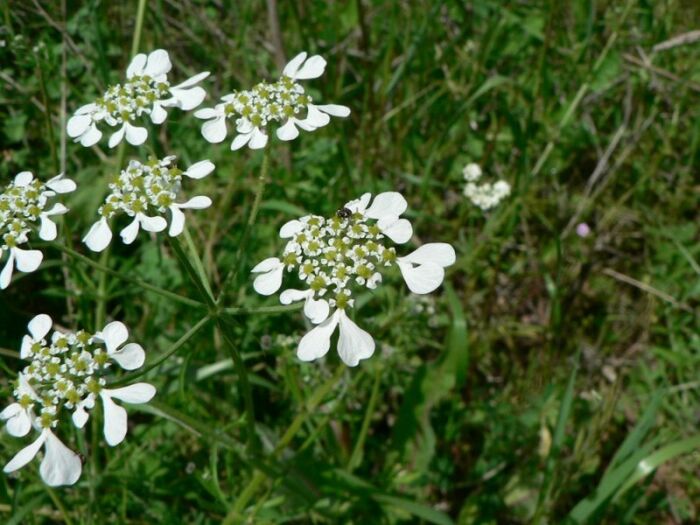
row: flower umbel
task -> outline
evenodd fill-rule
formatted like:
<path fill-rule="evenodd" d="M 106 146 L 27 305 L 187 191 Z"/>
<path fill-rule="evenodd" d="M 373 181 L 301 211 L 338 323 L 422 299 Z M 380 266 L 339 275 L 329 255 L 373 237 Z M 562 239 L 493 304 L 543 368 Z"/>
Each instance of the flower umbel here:
<path fill-rule="evenodd" d="M 147 55 L 139 54 L 134 57 L 127 70 L 127 79 L 125 83 L 110 86 L 99 99 L 78 109 L 67 124 L 67 134 L 88 148 L 101 140 L 102 132 L 97 128 L 97 123 L 104 122 L 109 126 L 120 128 L 109 138 L 109 147 L 113 148 L 121 142 L 124 137 L 132 145 L 144 144 L 148 134 L 146 128 L 137 126 L 135 121 L 144 114 L 149 115 L 153 124 L 161 124 L 167 117 L 166 107 L 177 107 L 186 111 L 191 110 L 200 105 L 206 94 L 202 87 L 195 85 L 208 76 L 210 72 L 202 72 L 175 86 L 171 86 L 167 76 L 172 67 L 167 51 L 159 49 Z"/>
<path fill-rule="evenodd" d="M 135 240 L 140 228 L 150 232 L 160 232 L 166 229 L 168 223 L 162 215 L 170 210 L 170 221 L 169 236 L 178 236 L 184 229 L 185 216 L 182 209 L 207 209 L 212 203 L 211 198 L 204 196 L 196 196 L 184 202 L 176 202 L 181 186 L 183 176 L 193 179 L 200 179 L 211 173 L 215 168 L 214 164 L 207 160 L 197 162 L 184 172 L 177 168 L 174 156 L 168 156 L 161 160 L 153 159 L 144 164 L 134 160 L 130 162 L 128 168 L 122 171 L 109 185 L 111 191 L 98 211 L 101 217 L 91 228 L 83 240 L 90 249 L 96 252 L 103 251 L 111 241 L 113 235 L 108 221 L 121 213 L 133 218 L 132 222 L 120 232 L 124 244 L 130 244 Z"/>
<path fill-rule="evenodd" d="M 463 170 L 463 174 L 466 184 L 464 188 L 464 195 L 476 206 L 485 211 L 487 211 L 495 207 L 505 198 L 510 195 L 511 187 L 506 181 L 500 180 L 494 183 L 484 182 L 478 185 L 477 181 L 482 177 L 482 170 L 476 163 L 469 163 Z"/>
<path fill-rule="evenodd" d="M 346 312 L 354 306 L 354 294 L 361 289 L 375 289 L 382 281 L 382 269 L 397 265 L 411 291 L 418 294 L 433 292 L 444 280 L 444 268 L 455 262 L 455 250 L 447 243 L 432 243 L 424 245 L 405 257 L 398 257 L 395 247 L 387 245 L 391 242 L 399 244 L 407 243 L 412 235 L 412 227 L 409 221 L 401 216 L 407 208 L 406 200 L 397 192 L 386 192 L 376 196 L 370 206 L 371 194 L 365 194 L 359 199 L 349 202 L 331 218 L 311 215 L 287 223 L 280 229 L 280 237 L 288 239 L 281 258 L 268 258 L 257 265 L 251 272 L 259 274 L 254 281 L 254 290 L 263 295 L 271 295 L 281 287 L 285 269 L 296 274 L 304 289 L 286 289 L 280 295 L 280 301 L 284 304 L 303 300 L 305 316 L 317 326 L 304 336 L 299 344 L 297 355 L 301 360 L 310 361 L 324 356 L 329 351 L 332 333 L 339 327 L 338 353 L 347 366 L 354 366 L 374 353 L 375 345 L 373 337 L 354 323 Z"/>
<path fill-rule="evenodd" d="M 279 139 L 285 141 L 294 140 L 299 134 L 297 127 L 309 132 L 329 124 L 330 116 L 347 117 L 350 113 L 350 109 L 344 106 L 335 104 L 315 105 L 298 80 L 319 78 L 325 70 L 326 62 L 320 55 L 308 57 L 306 52 L 302 52 L 287 64 L 280 79 L 274 83 L 262 82 L 249 90 L 235 91 L 221 98 L 222 102 L 211 108 L 197 110 L 195 117 L 206 120 L 202 127 L 202 136 L 211 143 L 220 143 L 226 138 L 227 132 L 226 120 L 234 120 L 237 134 L 231 145 L 231 150 L 237 150 L 247 145 L 252 149 L 264 148 L 268 141 L 267 128 L 273 123 L 277 125 L 276 134 Z"/>
<path fill-rule="evenodd" d="M 20 357 L 30 362 L 19 375 L 14 395 L 15 401 L 0 413 L 0 419 L 5 420 L 8 434 L 23 438 L 34 428 L 39 434 L 37 439 L 19 452 L 4 468 L 5 473 L 14 472 L 29 463 L 43 446 L 45 451 L 40 468 L 41 477 L 49 486 L 72 485 L 80 478 L 82 466 L 79 456 L 63 444 L 54 432 L 58 426 L 64 413 L 69 412 L 74 425 L 82 429 L 89 417 L 88 410 L 93 408 L 97 399 L 101 399 L 104 407 L 104 434 L 108 445 L 114 446 L 122 442 L 127 432 L 127 417 L 125 409 L 114 403 L 114 399 L 134 404 L 145 403 L 151 400 L 156 391 L 152 384 L 138 383 L 115 389 L 106 388 L 106 377 L 113 363 L 126 370 L 134 370 L 144 365 L 145 353 L 141 346 L 134 343 L 124 344 L 128 338 L 128 331 L 121 322 L 112 322 L 95 335 L 84 331 L 69 333 L 55 331 L 48 337 L 54 323 L 48 315 L 42 314 L 34 318 L 28 325 L 29 334 L 22 341 Z"/>
<path fill-rule="evenodd" d="M 43 240 L 54 240 L 57 235 L 57 228 L 51 217 L 64 214 L 69 210 L 64 205 L 57 203 L 47 210 L 48 200 L 58 194 L 70 193 L 76 189 L 75 183 L 61 174 L 44 183 L 33 177 L 32 173 L 26 171 L 18 174 L 0 195 L 0 261 L 7 252 L 8 258 L 0 274 L 0 289 L 8 288 L 15 267 L 22 272 L 34 272 L 43 261 L 43 254 L 37 250 L 25 250 L 18 247 L 28 242 L 33 225 L 39 222 L 39 237 Z"/>

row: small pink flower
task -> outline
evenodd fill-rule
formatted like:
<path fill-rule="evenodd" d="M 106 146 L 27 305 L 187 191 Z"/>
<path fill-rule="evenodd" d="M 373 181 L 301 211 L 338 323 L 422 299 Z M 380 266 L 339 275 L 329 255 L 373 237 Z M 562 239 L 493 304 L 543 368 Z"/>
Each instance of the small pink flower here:
<path fill-rule="evenodd" d="M 591 230 L 589 226 L 585 223 L 579 223 L 576 227 L 576 231 L 577 235 L 583 238 L 587 237 L 591 232 Z"/>

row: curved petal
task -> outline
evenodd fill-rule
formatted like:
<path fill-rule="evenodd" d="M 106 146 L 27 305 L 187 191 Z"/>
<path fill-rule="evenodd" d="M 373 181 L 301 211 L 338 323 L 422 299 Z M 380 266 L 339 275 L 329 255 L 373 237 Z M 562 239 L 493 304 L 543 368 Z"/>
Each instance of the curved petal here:
<path fill-rule="evenodd" d="M 23 467 L 31 461 L 36 455 L 46 440 L 46 431 L 41 433 L 39 437 L 32 443 L 21 450 L 7 463 L 3 469 L 3 472 L 10 473 L 15 471 Z"/>
<path fill-rule="evenodd" d="M 140 214 L 139 218 L 141 223 L 141 227 L 146 231 L 151 232 L 161 232 L 167 228 L 167 221 L 163 217 L 159 216 L 155 216 L 151 217 L 141 214 Z"/>
<path fill-rule="evenodd" d="M 283 75 L 288 76 L 286 77 L 294 78 L 302 63 L 306 60 L 307 54 L 306 52 L 302 52 L 297 55 L 287 64 L 283 70 Z"/>
<path fill-rule="evenodd" d="M 315 300 L 312 295 L 308 295 L 304 307 L 304 314 L 313 324 L 317 324 L 321 323 L 328 318 L 330 310 L 328 302 L 323 299 Z"/>
<path fill-rule="evenodd" d="M 371 199 L 372 195 L 371 193 L 364 193 L 360 198 L 346 203 L 344 206 L 354 212 L 364 213 Z"/>
<path fill-rule="evenodd" d="M 78 137 L 82 135 L 87 131 L 90 126 L 92 122 L 92 116 L 88 114 L 83 115 L 74 115 L 68 120 L 66 130 L 69 137 L 74 138 Z"/>
<path fill-rule="evenodd" d="M 101 332 L 97 333 L 96 336 L 100 338 L 105 344 L 107 351 L 110 356 L 117 351 L 119 347 L 127 341 L 128 337 L 128 329 L 121 321 L 113 321 L 106 325 Z"/>
<path fill-rule="evenodd" d="M 26 436 L 31 429 L 31 420 L 28 413 L 17 403 L 13 403 L 0 414 L 0 419 L 7 419 L 6 427 L 7 431 L 11 436 L 20 437 Z M 8 415 L 13 412 L 15 413 L 12 415 Z"/>
<path fill-rule="evenodd" d="M 46 186 L 57 193 L 64 194 L 72 192 L 76 190 L 77 186 L 75 182 L 69 178 L 65 178 L 64 174 L 62 173 L 46 182 Z"/>
<path fill-rule="evenodd" d="M 141 404 L 149 402 L 156 395 L 156 388 L 151 384 L 140 382 L 120 388 L 107 390 L 110 397 L 115 398 L 127 403 L 134 404 Z"/>
<path fill-rule="evenodd" d="M 346 365 L 353 367 L 358 365 L 360 360 L 368 358 L 373 355 L 375 348 L 375 342 L 369 333 L 360 328 L 347 316 L 343 310 L 340 310 L 339 329 L 340 334 L 338 342 L 338 352 L 341 359 Z"/>
<path fill-rule="evenodd" d="M 14 186 L 19 187 L 26 187 L 32 182 L 34 178 L 32 173 L 28 171 L 19 172 L 15 177 L 13 182 Z"/>
<path fill-rule="evenodd" d="M 336 313 L 314 328 L 303 337 L 300 342 L 297 351 L 297 357 L 303 361 L 312 361 L 326 355 L 329 349 L 332 335 L 338 323 L 338 310 Z"/>
<path fill-rule="evenodd" d="M 258 273 L 267 272 L 282 266 L 281 260 L 275 257 L 272 257 L 265 259 L 256 265 L 251 271 L 251 273 Z"/>
<path fill-rule="evenodd" d="M 39 314 L 30 321 L 28 325 L 28 330 L 34 340 L 39 341 L 45 338 L 53 326 L 53 322 L 50 316 L 43 314 Z"/>
<path fill-rule="evenodd" d="M 125 124 L 126 132 L 126 140 L 132 145 L 137 146 L 142 144 L 146 141 L 148 134 L 146 128 L 134 126 L 127 122 Z"/>
<path fill-rule="evenodd" d="M 315 128 L 319 128 L 325 126 L 330 122 L 330 118 L 328 114 L 321 112 L 314 104 L 309 104 L 307 107 L 308 110 L 307 117 L 299 123 L 303 122 L 310 125 Z"/>
<path fill-rule="evenodd" d="M 154 78 L 168 73 L 172 67 L 167 51 L 161 49 L 157 49 L 149 54 L 144 69 L 143 73 Z"/>
<path fill-rule="evenodd" d="M 89 249 L 95 252 L 101 252 L 110 244 L 112 237 L 112 232 L 106 219 L 102 218 L 92 226 L 86 235 L 83 239 L 83 242 L 87 245 Z"/>
<path fill-rule="evenodd" d="M 304 229 L 304 225 L 301 221 L 297 220 L 291 220 L 284 224 L 280 229 L 279 234 L 280 238 L 291 238 L 297 233 Z"/>
<path fill-rule="evenodd" d="M 383 233 L 393 241 L 398 244 L 402 244 L 409 241 L 413 234 L 412 225 L 407 219 L 400 219 L 396 221 L 392 221 L 390 225 L 387 226 L 383 224 L 381 220 L 377 223 Z"/>
<path fill-rule="evenodd" d="M 385 216 L 393 216 L 398 217 L 406 211 L 407 207 L 407 202 L 403 196 L 397 192 L 385 192 L 376 195 L 370 207 L 366 210 L 366 214 L 369 218 L 376 219 L 380 219 Z"/>
<path fill-rule="evenodd" d="M 140 221 L 138 216 L 136 216 L 131 223 L 120 232 L 121 237 L 123 242 L 128 245 L 133 243 L 139 231 L 140 225 Z"/>
<path fill-rule="evenodd" d="M 195 118 L 202 119 L 206 120 L 216 118 L 222 116 L 220 112 L 213 108 L 202 108 L 194 113 Z"/>
<path fill-rule="evenodd" d="M 171 92 L 176 100 L 176 106 L 185 111 L 188 111 L 193 109 L 201 104 L 206 96 L 206 92 L 200 85 L 189 89 L 185 89 L 171 88 Z"/>
<path fill-rule="evenodd" d="M 205 196 L 196 196 L 183 203 L 178 205 L 179 208 L 186 209 L 204 209 L 208 208 L 212 205 L 212 201 L 209 197 Z"/>
<path fill-rule="evenodd" d="M 82 404 L 79 404 L 74 411 L 71 417 L 74 424 L 77 428 L 83 428 L 89 419 L 89 415 L 85 408 Z"/>
<path fill-rule="evenodd" d="M 433 263 L 440 266 L 445 267 L 449 266 L 455 263 L 456 255 L 453 247 L 446 243 L 428 243 L 418 247 L 415 251 L 400 259 L 416 264 Z"/>
<path fill-rule="evenodd" d="M 150 116 L 152 122 L 157 125 L 162 124 L 166 119 L 168 114 L 163 108 L 161 104 L 155 102 L 151 111 Z"/>
<path fill-rule="evenodd" d="M 276 130 L 276 134 L 279 139 L 283 141 L 289 141 L 294 139 L 298 137 L 299 132 L 295 124 L 297 119 L 291 118 L 283 125 Z"/>
<path fill-rule="evenodd" d="M 43 259 L 43 255 L 41 251 L 37 250 L 24 250 L 17 248 L 12 248 L 16 258 L 16 267 L 20 272 L 29 273 L 35 271 L 40 265 Z"/>
<path fill-rule="evenodd" d="M 125 122 L 119 129 L 110 136 L 108 143 L 109 148 L 113 148 L 117 146 L 122 140 L 124 136 L 128 123 Z"/>
<path fill-rule="evenodd" d="M 304 291 L 295 289 L 287 289 L 282 292 L 279 297 L 281 304 L 286 305 L 299 301 L 304 300 L 308 297 L 311 292 L 312 291 L 308 290 Z"/>
<path fill-rule="evenodd" d="M 224 116 L 219 116 L 219 117 L 209 120 L 202 125 L 201 134 L 209 143 L 221 143 L 226 137 L 227 133 L 226 120 Z"/>
<path fill-rule="evenodd" d="M 205 177 L 211 173 L 215 168 L 215 164 L 208 160 L 204 160 L 196 163 L 189 167 L 183 174 L 188 177 L 194 179 L 201 179 Z"/>
<path fill-rule="evenodd" d="M 125 409 L 112 401 L 107 390 L 102 390 L 100 393 L 103 403 L 104 413 L 104 426 L 103 428 L 105 439 L 110 446 L 116 446 L 124 440 L 127 430 L 127 413 Z"/>
<path fill-rule="evenodd" d="M 122 369 L 127 370 L 134 370 L 140 368 L 145 361 L 145 353 L 142 347 L 136 343 L 129 343 L 120 349 L 109 353 L 110 358 L 117 362 Z"/>
<path fill-rule="evenodd" d="M 131 78 L 136 75 L 142 75 L 147 60 L 147 56 L 142 53 L 135 55 L 130 63 L 127 69 L 127 78 Z"/>
<path fill-rule="evenodd" d="M 320 77 L 324 72 L 326 65 L 326 60 L 319 55 L 315 55 L 308 58 L 300 69 L 299 68 L 293 76 L 294 79 L 304 80 L 302 79 L 312 79 Z"/>
<path fill-rule="evenodd" d="M 252 135 L 249 142 L 249 147 L 252 149 L 260 149 L 264 148 L 267 144 L 268 140 L 268 136 L 262 131 L 258 128 L 253 128 Z"/>
<path fill-rule="evenodd" d="M 56 239 L 57 235 L 57 227 L 55 223 L 45 214 L 40 214 L 40 227 L 39 236 L 42 240 L 51 241 Z"/>
<path fill-rule="evenodd" d="M 67 447 L 49 430 L 45 430 L 46 435 L 45 448 L 45 454 L 40 466 L 40 474 L 45 483 L 50 486 L 72 485 L 79 479 L 82 469 L 82 463 L 79 456 Z"/>
<path fill-rule="evenodd" d="M 80 136 L 79 141 L 84 147 L 90 147 L 94 145 L 99 142 L 102 137 L 102 133 L 97 127 L 94 123 L 93 123 L 84 134 Z"/>
<path fill-rule="evenodd" d="M 262 295 L 267 296 L 274 294 L 281 287 L 283 276 L 283 266 L 280 264 L 279 266 L 271 270 L 266 273 L 262 273 L 258 276 L 256 278 L 253 285 L 256 292 Z"/>
<path fill-rule="evenodd" d="M 20 359 L 26 359 L 30 356 L 32 347 L 34 342 L 30 336 L 25 335 L 22 340 L 20 354 Z"/>
<path fill-rule="evenodd" d="M 183 212 L 179 209 L 179 206 L 173 205 L 169 207 L 171 214 L 171 218 L 170 225 L 168 233 L 170 237 L 177 237 L 183 232 L 184 228 L 185 220 L 185 216 Z"/>
<path fill-rule="evenodd" d="M 445 272 L 443 267 L 433 263 L 426 263 L 415 267 L 399 258 L 397 262 L 403 277 L 408 287 L 413 293 L 420 294 L 426 294 L 431 292 L 438 288 L 444 279 Z"/>
<path fill-rule="evenodd" d="M 325 105 L 317 105 L 316 107 L 321 111 L 330 115 L 338 117 L 348 117 L 352 111 L 347 106 L 334 104 L 327 104 Z"/>
<path fill-rule="evenodd" d="M 210 72 L 202 72 L 198 74 L 193 76 L 170 89 L 182 89 L 187 88 L 193 86 L 206 78 L 210 75 Z"/>
<path fill-rule="evenodd" d="M 3 269 L 0 273 L 0 289 L 5 289 L 9 286 L 13 272 L 14 268 L 15 259 L 14 250 L 10 250 L 10 253 Z"/>

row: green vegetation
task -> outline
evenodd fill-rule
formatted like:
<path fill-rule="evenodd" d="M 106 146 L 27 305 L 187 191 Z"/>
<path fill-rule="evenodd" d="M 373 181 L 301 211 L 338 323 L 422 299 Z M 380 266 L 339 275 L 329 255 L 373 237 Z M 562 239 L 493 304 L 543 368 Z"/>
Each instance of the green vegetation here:
<path fill-rule="evenodd" d="M 700 430 L 699 239 L 700 37 L 670 40 L 700 27 L 700 5 L 690 0 L 597 0 L 533 2 L 472 0 L 240 1 L 38 2 L 6 0 L 0 4 L 0 187 L 24 169 L 45 180 L 63 171 L 78 183 L 56 243 L 33 242 L 46 253 L 40 271 L 17 275 L 10 289 L 0 292 L 0 399 L 10 400 L 26 323 L 37 313 L 49 313 L 60 327 L 97 329 L 103 319 L 123 321 L 146 351 L 146 379 L 159 389 L 153 403 L 130 407 L 127 441 L 113 449 L 103 443 L 97 417 L 72 439 L 86 459 L 81 480 L 74 487 L 49 489 L 40 481 L 37 461 L 13 476 L 0 475 L 0 522 L 10 524 L 196 523 L 441 524 L 691 524 L 700 522 Z M 458 254 L 440 291 L 417 300 L 408 293 L 397 270 L 377 292 L 357 297 L 356 316 L 377 341 L 377 353 L 354 369 L 343 366 L 333 348 L 324 360 L 304 364 L 295 357 L 296 342 L 308 330 L 298 306 L 284 307 L 253 292 L 250 268 L 281 251 L 280 225 L 307 212 L 328 216 L 363 192 L 399 191 L 407 198 L 417 243 L 448 241 Z M 347 105 L 353 114 L 289 143 L 270 140 L 268 181 L 251 225 L 264 153 L 245 149 L 207 143 L 193 114 L 173 111 L 162 128 L 151 126 L 144 146 L 84 148 L 67 140 L 64 124 L 73 111 L 121 80 L 132 53 L 139 3 L 144 7 L 139 50 L 168 49 L 181 79 L 208 69 L 206 108 L 227 92 L 277 78 L 284 62 L 305 49 L 329 60 L 325 76 L 308 84 L 315 99 Z M 80 241 L 92 223 L 122 156 L 126 159 L 177 154 L 185 166 L 208 157 L 218 168 L 195 191 L 213 198 L 213 207 L 188 215 L 188 233 L 181 243 L 142 234 L 131 247 L 114 242 L 107 257 L 90 253 Z M 486 176 L 511 183 L 512 193 L 486 214 L 463 197 L 463 166 L 478 162 Z M 7 462 L 23 444 L 3 431 L 0 435 L 0 462 Z M 208 288 L 223 295 L 227 312 L 207 315 Z M 575 232 L 581 222 L 591 227 L 588 237 Z M 241 381 L 240 368 L 246 368 L 250 389 Z"/>

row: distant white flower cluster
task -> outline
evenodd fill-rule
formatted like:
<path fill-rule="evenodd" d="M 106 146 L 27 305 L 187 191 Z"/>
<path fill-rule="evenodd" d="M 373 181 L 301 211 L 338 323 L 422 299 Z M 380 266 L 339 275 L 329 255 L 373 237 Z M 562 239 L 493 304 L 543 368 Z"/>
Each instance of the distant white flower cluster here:
<path fill-rule="evenodd" d="M 34 177 L 31 172 L 26 171 L 18 174 L 0 195 L 0 261 L 7 252 L 8 258 L 0 274 L 0 289 L 8 288 L 15 267 L 22 272 L 33 272 L 38 268 L 44 258 L 40 250 L 25 250 L 18 247 L 27 243 L 34 224 L 40 221 L 39 236 L 42 240 L 54 240 L 57 235 L 57 228 L 51 217 L 64 214 L 69 211 L 64 205 L 57 203 L 47 210 L 48 200 L 58 194 L 70 193 L 76 189 L 75 183 L 61 174 L 44 183 Z"/>
<path fill-rule="evenodd" d="M 464 190 L 464 195 L 475 205 L 485 211 L 489 210 L 495 207 L 505 198 L 510 195 L 511 187 L 506 181 L 502 180 L 492 183 L 484 182 L 478 185 L 477 182 L 482 178 L 482 170 L 476 163 L 470 163 L 464 167 L 463 174 L 466 184 Z"/>
<path fill-rule="evenodd" d="M 170 85 L 167 76 L 172 67 L 168 52 L 159 48 L 148 55 L 139 54 L 134 57 L 127 70 L 127 81 L 123 84 L 119 84 L 109 87 L 102 97 L 91 103 L 80 107 L 66 125 L 68 135 L 88 148 L 101 140 L 102 133 L 96 125 L 101 122 L 119 129 L 111 135 L 108 143 L 110 148 L 114 148 L 125 137 L 130 144 L 137 145 L 143 144 L 147 138 L 147 128 L 136 126 L 136 119 L 145 114 L 150 116 L 151 121 L 155 124 L 162 124 L 168 116 L 164 108 L 177 107 L 185 111 L 193 109 L 200 105 L 206 95 L 204 89 L 195 85 L 208 76 L 208 72 L 200 73 L 175 86 Z"/>
<path fill-rule="evenodd" d="M 280 301 L 284 304 L 304 300 L 304 314 L 314 324 L 319 325 L 303 337 L 298 346 L 297 355 L 303 362 L 321 358 L 329 351 L 332 334 L 339 327 L 338 353 L 347 366 L 354 366 L 374 353 L 375 344 L 371 335 L 357 326 L 345 312 L 354 306 L 354 295 L 357 289 L 375 289 L 382 281 L 381 269 L 397 264 L 410 290 L 418 295 L 433 292 L 443 281 L 446 267 L 455 263 L 455 250 L 447 243 L 425 244 L 407 256 L 398 257 L 394 246 L 386 246 L 386 240 L 399 244 L 408 243 L 413 231 L 410 222 L 401 216 L 407 209 L 407 201 L 398 192 L 386 192 L 376 196 L 370 206 L 371 194 L 366 193 L 359 199 L 349 202 L 331 218 L 311 215 L 287 223 L 280 229 L 280 237 L 288 240 L 281 258 L 266 258 L 251 271 L 258 274 L 254 282 L 255 291 L 263 295 L 271 295 L 281 288 L 284 271 L 295 273 L 305 289 L 287 289 L 280 294 Z"/>
<path fill-rule="evenodd" d="M 124 370 L 134 370 L 144 365 L 145 353 L 141 346 L 135 343 L 125 344 L 128 338 L 127 328 L 121 322 L 112 322 L 94 335 L 86 332 L 66 333 L 55 331 L 48 337 L 54 323 L 48 315 L 40 314 L 28 324 L 29 335 L 24 336 L 19 357 L 30 362 L 19 375 L 12 403 L 0 413 L 0 419 L 6 421 L 7 432 L 12 436 L 24 437 L 34 428 L 40 435 L 35 441 L 17 453 L 4 468 L 5 473 L 14 472 L 29 463 L 44 446 L 44 456 L 40 466 L 40 476 L 49 486 L 72 485 L 80 478 L 82 467 L 81 458 L 66 446 L 54 433 L 64 411 L 70 412 L 73 425 L 82 429 L 89 418 L 88 410 L 93 409 L 98 398 L 102 400 L 104 419 L 104 436 L 109 446 L 116 446 L 124 440 L 127 430 L 127 411 L 115 403 L 114 399 L 133 404 L 145 403 L 151 400 L 157 391 L 149 383 L 138 383 L 115 389 L 106 388 L 106 376 L 114 362 Z"/>
<path fill-rule="evenodd" d="M 183 231 L 185 219 L 182 209 L 207 209 L 212 203 L 211 198 L 204 196 L 196 196 L 183 203 L 176 202 L 183 176 L 193 179 L 200 179 L 210 174 L 215 168 L 214 164 L 207 160 L 197 162 L 184 172 L 175 165 L 176 156 L 168 156 L 161 160 L 153 159 L 145 164 L 132 160 L 127 168 L 108 185 L 111 191 L 98 211 L 102 218 L 93 225 L 83 240 L 92 251 L 100 252 L 108 246 L 112 238 L 109 220 L 119 214 L 125 214 L 133 218 L 132 222 L 121 231 L 121 238 L 125 244 L 130 244 L 135 240 L 140 228 L 150 232 L 162 232 L 168 224 L 163 215 L 169 209 L 171 218 L 169 232 L 169 236 L 178 236 Z"/>
<path fill-rule="evenodd" d="M 283 71 L 282 77 L 274 83 L 262 82 L 249 90 L 237 91 L 224 96 L 216 107 L 197 110 L 195 117 L 206 120 L 202 127 L 202 136 L 211 143 L 220 143 L 227 137 L 227 120 L 234 120 L 237 134 L 231 144 L 231 150 L 237 150 L 247 145 L 252 149 L 264 148 L 269 140 L 266 131 L 269 124 L 274 123 L 279 125 L 275 133 L 279 139 L 285 141 L 294 140 L 299 134 L 297 127 L 309 132 L 324 126 L 330 122 L 330 116 L 347 117 L 350 113 L 350 109 L 344 106 L 332 104 L 322 105 L 315 105 L 298 80 L 319 78 L 325 70 L 326 62 L 321 56 L 315 55 L 307 58 L 307 53 L 302 52 L 289 62 Z"/>

